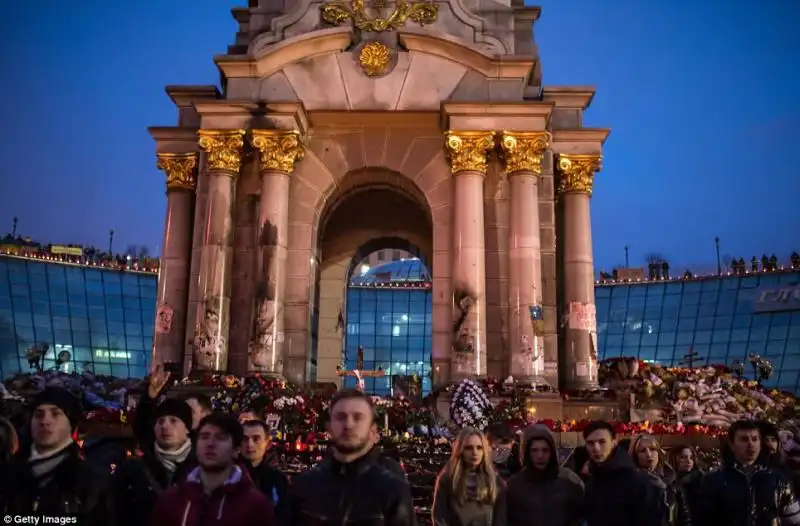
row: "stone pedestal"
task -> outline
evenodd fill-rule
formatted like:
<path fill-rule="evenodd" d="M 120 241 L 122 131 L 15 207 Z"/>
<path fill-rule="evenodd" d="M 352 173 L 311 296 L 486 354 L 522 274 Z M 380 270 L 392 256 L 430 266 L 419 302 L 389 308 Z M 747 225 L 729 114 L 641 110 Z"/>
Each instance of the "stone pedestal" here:
<path fill-rule="evenodd" d="M 290 175 L 296 162 L 304 156 L 298 132 L 275 130 L 253 130 L 252 145 L 259 152 L 262 183 L 259 206 L 258 239 L 259 246 L 256 282 L 256 301 L 254 319 L 254 333 L 248 349 L 248 371 L 283 375 L 284 311 L 286 285 Z"/>
<path fill-rule="evenodd" d="M 471 376 L 486 376 L 486 331 L 484 205 L 483 193 L 484 179 L 487 169 L 487 154 L 494 146 L 494 134 L 490 132 L 461 132 L 451 131 L 446 134 L 446 146 L 455 180 L 453 202 L 454 214 L 452 258 L 453 266 L 453 284 L 455 333 L 453 337 L 453 349 L 451 373 L 451 381 Z"/>
<path fill-rule="evenodd" d="M 244 130 L 199 130 L 199 145 L 206 154 L 208 195 L 204 215 L 205 219 L 199 266 L 198 295 L 202 299 L 197 308 L 196 318 L 198 326 L 195 332 L 192 369 L 196 371 L 223 371 L 227 370 L 231 283 L 231 275 L 233 256 L 234 209 L 236 185 L 240 169 Z"/>
<path fill-rule="evenodd" d="M 504 132 L 501 143 L 505 168 L 510 184 L 509 267 L 509 305 L 508 326 L 510 353 L 510 373 L 517 381 L 544 383 L 544 319 L 542 300 L 542 276 L 538 195 L 537 185 L 544 151 L 549 147 L 549 134 L 545 132 Z"/>
<path fill-rule="evenodd" d="M 165 172 L 167 179 L 167 209 L 157 293 L 157 310 L 153 340 L 153 366 L 168 363 L 182 364 L 187 315 L 190 261 L 193 231 L 197 157 L 195 153 L 176 154 L 162 153 L 158 155 L 157 167 Z"/>
<path fill-rule="evenodd" d="M 594 277 L 591 226 L 590 200 L 595 172 L 601 168 L 601 155 L 573 155 L 561 154 L 558 161 L 559 175 L 559 198 L 563 207 L 564 227 L 563 243 L 564 247 L 564 291 L 563 318 L 566 322 L 564 326 L 563 378 L 566 389 L 592 389 L 597 387 L 597 356 L 596 311 L 594 297 Z"/>

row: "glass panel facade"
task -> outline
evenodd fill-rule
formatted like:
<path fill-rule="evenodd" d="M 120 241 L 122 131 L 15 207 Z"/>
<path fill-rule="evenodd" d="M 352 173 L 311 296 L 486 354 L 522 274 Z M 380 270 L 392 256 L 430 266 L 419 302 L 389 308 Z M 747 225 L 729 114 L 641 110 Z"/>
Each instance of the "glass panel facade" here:
<path fill-rule="evenodd" d="M 757 353 L 773 362 L 775 373 L 765 385 L 800 393 L 800 273 L 795 271 L 714 277 L 685 281 L 608 284 L 597 285 L 595 290 L 598 328 L 598 345 L 601 358 L 632 356 L 666 365 L 678 365 L 690 351 L 697 352 L 697 365 L 714 364 L 730 365 L 736 360 L 744 360 L 749 353 Z"/>
<path fill-rule="evenodd" d="M 365 378 L 365 390 L 377 394 L 390 394 L 393 375 L 404 376 L 417 375 L 421 380 L 423 395 L 431 391 L 430 371 L 432 312 L 432 298 L 428 271 L 418 259 L 390 263 L 373 268 L 367 273 L 353 276 L 347 291 L 346 312 L 345 367 L 349 370 L 356 369 L 359 345 L 363 348 L 364 370 L 384 369 L 385 376 L 381 378 Z M 345 387 L 356 387 L 356 378 L 346 377 L 344 383 Z"/>
<path fill-rule="evenodd" d="M 93 268 L 85 266 L 42 262 L 10 257 L 0 257 L 0 375 L 5 378 L 30 370 L 25 352 L 34 344 L 47 344 L 49 348 L 44 361 L 44 369 L 56 368 L 56 357 L 63 351 L 69 351 L 71 360 L 59 368 L 66 372 L 90 370 L 96 374 L 120 377 L 144 377 L 149 369 L 154 328 L 157 275 Z"/>

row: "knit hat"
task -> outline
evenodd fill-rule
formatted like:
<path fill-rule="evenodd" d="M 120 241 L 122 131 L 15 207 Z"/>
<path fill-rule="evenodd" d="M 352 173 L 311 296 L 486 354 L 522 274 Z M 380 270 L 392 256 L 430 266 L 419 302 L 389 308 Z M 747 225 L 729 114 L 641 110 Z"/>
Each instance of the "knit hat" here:
<path fill-rule="evenodd" d="M 187 431 L 191 431 L 193 420 L 191 407 L 184 401 L 172 398 L 167 398 L 158 405 L 154 413 L 154 420 L 164 416 L 173 416 L 179 419 L 185 424 Z"/>
<path fill-rule="evenodd" d="M 779 432 L 777 427 L 773 424 L 769 422 L 765 421 L 757 421 L 756 424 L 758 427 L 761 434 L 764 438 L 773 438 L 779 440 Z"/>
<path fill-rule="evenodd" d="M 36 395 L 32 402 L 31 409 L 33 411 L 38 407 L 42 405 L 52 405 L 57 407 L 62 410 L 70 422 L 72 429 L 75 429 L 80 421 L 83 412 L 80 400 L 66 389 L 58 387 L 48 387 Z"/>

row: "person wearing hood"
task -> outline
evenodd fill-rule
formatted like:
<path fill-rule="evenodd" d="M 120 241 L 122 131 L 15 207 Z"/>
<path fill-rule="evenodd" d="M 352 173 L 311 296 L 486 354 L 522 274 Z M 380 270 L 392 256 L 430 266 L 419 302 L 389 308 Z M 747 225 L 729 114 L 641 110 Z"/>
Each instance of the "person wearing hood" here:
<path fill-rule="evenodd" d="M 655 526 L 664 524 L 668 517 L 668 511 L 663 496 L 655 487 L 647 476 L 639 470 L 628 452 L 619 446 L 614 428 L 606 421 L 593 421 L 585 428 L 583 435 L 589 457 L 589 475 L 586 482 L 584 516 L 587 526 Z"/>
<path fill-rule="evenodd" d="M 778 428 L 772 423 L 765 421 L 756 422 L 763 440 L 763 447 L 766 452 L 765 458 L 768 466 L 775 468 L 783 472 L 786 477 L 790 480 L 796 494 L 800 485 L 800 465 L 786 454 L 782 446 Z"/>
<path fill-rule="evenodd" d="M 268 498 L 257 489 L 250 478 L 236 462 L 243 439 L 243 430 L 237 419 L 231 415 L 220 413 L 212 413 L 204 418 L 198 427 L 197 440 L 197 457 L 199 466 L 190 473 L 187 480 L 170 488 L 159 499 L 151 515 L 150 526 L 216 526 L 224 524 L 228 526 L 277 526 L 274 510 Z"/>
<path fill-rule="evenodd" d="M 81 402 L 64 388 L 48 387 L 36 396 L 32 403 L 30 423 L 31 444 L 22 450 L 2 468 L 0 488 L 0 505 L 5 516 L 9 521 L 14 516 L 72 517 L 78 525 L 105 526 L 108 522 L 108 506 L 98 482 L 100 473 L 95 472 L 81 456 L 80 448 L 73 440 L 73 434 L 82 415 Z"/>
<path fill-rule="evenodd" d="M 757 424 L 748 420 L 738 420 L 730 426 L 725 444 L 722 448 L 723 464 L 720 469 L 705 476 L 700 487 L 698 525 L 707 526 L 800 526 L 800 508 L 791 483 L 780 470 L 769 466 L 769 453 L 762 443 L 761 433 Z"/>
<path fill-rule="evenodd" d="M 584 495 L 584 486 L 577 474 L 559 465 L 556 443 L 552 434 L 546 426 L 539 424 L 527 427 L 522 435 L 520 447 L 520 463 L 524 468 L 508 480 L 507 497 L 507 526 L 531 526 L 534 516 L 536 523 L 551 526 L 576 526 L 581 524 Z"/>
<path fill-rule="evenodd" d="M 159 496 L 171 486 L 184 481 L 196 464 L 192 443 L 189 437 L 192 424 L 192 410 L 185 402 L 175 399 L 166 399 L 157 406 L 152 416 L 155 421 L 151 432 L 154 436 L 154 443 L 140 445 L 143 454 L 127 460 L 118 467 L 112 478 L 111 493 L 117 526 L 140 526 L 145 524 Z"/>

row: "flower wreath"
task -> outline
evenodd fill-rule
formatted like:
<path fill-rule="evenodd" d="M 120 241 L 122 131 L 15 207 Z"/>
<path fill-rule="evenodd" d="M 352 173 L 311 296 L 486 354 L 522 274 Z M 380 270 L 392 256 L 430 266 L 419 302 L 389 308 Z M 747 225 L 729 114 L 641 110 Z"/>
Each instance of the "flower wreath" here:
<path fill-rule="evenodd" d="M 460 427 L 473 427 L 479 429 L 483 429 L 487 427 L 489 422 L 489 418 L 494 407 L 488 397 L 480 386 L 471 380 L 466 379 L 461 381 L 453 392 L 450 408 L 450 419 Z"/>

